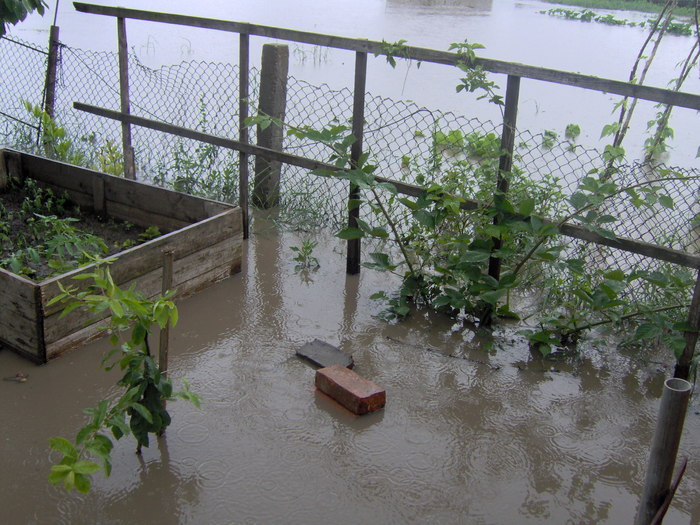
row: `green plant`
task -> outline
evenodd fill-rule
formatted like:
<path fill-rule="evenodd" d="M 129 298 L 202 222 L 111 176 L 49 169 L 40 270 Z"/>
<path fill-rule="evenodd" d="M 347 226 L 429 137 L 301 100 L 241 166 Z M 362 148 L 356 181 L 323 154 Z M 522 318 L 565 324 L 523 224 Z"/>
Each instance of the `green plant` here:
<path fill-rule="evenodd" d="M 117 366 L 124 374 L 116 384 L 123 389 L 121 396 L 114 402 L 103 400 L 94 408 L 85 410 L 91 419 L 77 434 L 73 442 L 61 437 L 50 438 L 50 447 L 62 456 L 59 462 L 52 466 L 48 479 L 52 484 L 61 485 L 68 491 L 75 489 L 84 493 L 89 492 L 91 485 L 90 476 L 101 469 L 109 477 L 112 467 L 111 452 L 114 445 L 113 441 L 132 434 L 137 441 L 137 452 L 149 444 L 149 434 L 161 435 L 172 421 L 164 403 L 181 397 L 199 407 L 200 398 L 190 390 L 186 381 L 182 391 L 174 392 L 172 383 L 158 367 L 151 353 L 148 337 L 153 326 L 163 328 L 169 323 L 174 326 L 178 320 L 177 309 L 171 299 L 172 291 L 150 300 L 134 289 L 123 290 L 114 283 L 105 260 L 97 260 L 93 270 L 79 275 L 75 279 L 89 279 L 91 283 L 87 290 L 81 291 L 75 286 L 61 287 L 62 293 L 53 299 L 49 304 L 67 303 L 61 315 L 66 315 L 77 308 L 84 308 L 97 314 L 105 312 L 110 314 L 108 328 L 113 349 L 103 361 L 104 370 L 110 370 Z"/>
<path fill-rule="evenodd" d="M 435 146 L 452 151 L 457 152 L 463 149 L 465 145 L 464 135 L 461 130 L 450 130 L 445 133 L 445 132 L 438 130 L 433 132 L 433 141 Z"/>
<path fill-rule="evenodd" d="M 238 167 L 236 157 L 233 152 L 227 150 L 223 151 L 220 147 L 210 144 L 199 142 L 194 143 L 178 140 L 172 152 L 172 163 L 159 165 L 158 172 L 153 181 L 161 185 L 168 185 L 178 191 L 200 196 L 229 202 L 233 200 L 237 194 L 237 183 Z M 200 120 L 197 128 L 205 132 L 209 132 L 209 120 L 206 105 L 203 98 L 200 102 Z"/>
<path fill-rule="evenodd" d="M 547 149 L 553 148 L 557 144 L 558 135 L 555 131 L 551 130 L 545 130 L 542 136 L 542 146 Z"/>
<path fill-rule="evenodd" d="M 24 101 L 24 107 L 29 114 L 35 121 L 41 131 L 41 135 L 40 139 L 42 151 L 49 157 L 64 162 L 76 165 L 84 165 L 86 158 L 85 153 L 77 147 L 73 140 L 69 137 L 65 128 L 61 126 L 39 106 L 31 104 L 30 102 Z"/>
<path fill-rule="evenodd" d="M 477 64 L 477 59 L 476 50 L 485 48 L 482 44 L 476 43 L 469 43 L 466 39 L 463 43 L 453 43 L 449 46 L 449 50 L 455 50 L 458 57 L 457 66 L 465 75 L 460 80 L 456 87 L 457 92 L 465 91 L 470 93 L 481 92 L 476 100 L 485 99 L 499 106 L 504 106 L 504 101 L 503 96 L 496 93 L 496 90 L 500 88 L 496 83 L 488 79 L 485 70 Z"/>
<path fill-rule="evenodd" d="M 123 175 L 124 171 L 124 158 L 119 146 L 110 140 L 108 140 L 101 146 L 97 156 L 97 160 L 95 168 L 99 171 L 117 176 Z"/>
<path fill-rule="evenodd" d="M 401 39 L 401 40 L 391 43 L 382 40 L 381 52 L 375 53 L 375 57 L 379 56 L 380 54 L 385 56 L 387 63 L 393 68 L 397 67 L 396 57 L 406 59 L 408 62 L 402 88 L 402 95 L 404 93 L 409 72 L 413 62 L 410 58 L 410 53 L 405 39 Z M 421 62 L 417 60 L 416 65 L 417 69 L 421 67 Z"/>
<path fill-rule="evenodd" d="M 581 129 L 579 125 L 574 123 L 571 123 L 566 126 L 565 133 L 565 137 L 570 140 L 575 140 L 579 137 L 581 133 Z"/>
<path fill-rule="evenodd" d="M 615 234 L 609 227 L 619 219 L 606 212 L 607 204 L 614 199 L 626 198 L 633 207 L 673 208 L 674 202 L 664 191 L 664 182 L 692 179 L 671 171 L 660 172 L 658 177 L 628 185 L 621 185 L 610 178 L 605 169 L 594 170 L 584 177 L 575 193 L 566 196 L 554 177 L 534 184 L 516 165 L 506 176 L 510 186 L 507 195 L 498 191 L 495 175 L 498 169 L 498 150 L 477 162 L 465 160 L 454 162 L 438 181 L 430 171 L 422 177 L 423 188 L 416 198 L 400 196 L 393 185 L 379 182 L 373 176 L 375 168 L 367 151 L 354 166 L 351 162 L 349 149 L 354 139 L 345 125 L 322 129 L 289 127 L 288 133 L 324 144 L 331 150 L 329 161 L 336 168 L 315 170 L 316 175 L 346 179 L 366 192 L 368 198 L 350 205 L 365 205 L 379 221 L 359 219 L 356 227 L 347 227 L 337 234 L 344 239 L 371 237 L 392 242 L 387 248 L 370 254 L 363 266 L 379 271 L 397 274 L 403 282 L 395 293 L 379 292 L 372 297 L 388 302 L 387 317 L 402 317 L 409 314 L 413 304 L 438 310 L 461 319 L 469 319 L 487 327 L 496 316 L 518 318 L 520 314 L 512 309 L 511 294 L 521 288 L 544 286 L 543 278 L 557 270 L 567 272 L 571 278 L 560 285 L 560 300 L 557 307 L 538 319 L 538 327 L 526 331 L 527 338 L 545 355 L 554 346 L 573 342 L 584 332 L 602 324 L 623 324 L 668 311 L 668 305 L 634 304 L 630 299 L 630 286 L 640 280 L 651 282 L 641 271 L 628 275 L 612 268 L 591 271 L 585 268 L 585 259 L 567 256 L 567 243 L 560 238 L 560 227 L 572 221 L 601 236 L 614 240 Z M 486 272 L 493 257 L 501 259 L 503 270 L 498 279 Z M 260 115 L 249 120 L 250 125 L 284 125 L 276 120 Z M 682 309 L 687 303 L 680 299 L 674 307 Z M 402 213 L 392 212 L 396 205 L 401 205 Z M 398 219 L 409 224 L 400 228 Z M 688 292 L 687 287 L 679 291 L 680 296 Z M 563 204 L 569 207 L 562 215 Z"/>
<path fill-rule="evenodd" d="M 292 246 L 290 249 L 297 255 L 292 259 L 298 263 L 294 268 L 298 271 L 302 270 L 317 269 L 320 265 L 318 259 L 312 254 L 319 242 L 308 239 L 303 239 L 301 245 L 302 246 Z"/>
<path fill-rule="evenodd" d="M 4 0 L 0 5 L 0 37 L 4 36 L 6 32 L 6 24 L 10 24 L 15 25 L 26 18 L 27 15 L 35 11 L 41 15 L 44 15 L 44 10 L 47 5 L 43 0 Z"/>

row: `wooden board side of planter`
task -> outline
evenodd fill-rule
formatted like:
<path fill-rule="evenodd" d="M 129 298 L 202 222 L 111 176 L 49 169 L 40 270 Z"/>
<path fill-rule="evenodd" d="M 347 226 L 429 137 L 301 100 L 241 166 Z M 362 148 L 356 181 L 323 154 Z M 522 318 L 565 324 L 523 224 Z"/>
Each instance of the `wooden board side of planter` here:
<path fill-rule="evenodd" d="M 111 265 L 110 270 L 115 281 L 122 288 L 134 287 L 148 297 L 154 297 L 161 292 L 163 252 L 169 250 L 174 252 L 173 284 L 177 291 L 177 297 L 186 296 L 240 271 L 242 252 L 242 221 L 240 209 L 234 208 L 224 213 L 118 254 L 118 260 Z M 48 359 L 53 357 L 94 337 L 100 325 L 100 318 L 81 310 L 75 310 L 63 318 L 60 317 L 62 306 L 45 307 L 44 332 Z M 85 288 L 89 283 L 84 280 L 76 281 L 70 278 L 84 270 L 84 269 L 41 283 L 42 299 L 45 305 L 60 292 L 58 282 Z"/>
<path fill-rule="evenodd" d="M 39 286 L 34 282 L 4 270 L 0 269 L 0 331 L 0 341 L 15 351 L 37 363 L 45 362 L 46 356 L 41 318 L 41 312 Z"/>
<path fill-rule="evenodd" d="M 126 179 L 36 156 L 22 153 L 21 158 L 23 175 L 35 180 L 59 193 L 66 191 L 76 204 L 102 211 L 111 217 L 128 221 L 145 227 L 156 225 L 165 231 L 171 231 L 222 212 L 231 207 L 221 203 L 154 186 L 136 181 Z"/>

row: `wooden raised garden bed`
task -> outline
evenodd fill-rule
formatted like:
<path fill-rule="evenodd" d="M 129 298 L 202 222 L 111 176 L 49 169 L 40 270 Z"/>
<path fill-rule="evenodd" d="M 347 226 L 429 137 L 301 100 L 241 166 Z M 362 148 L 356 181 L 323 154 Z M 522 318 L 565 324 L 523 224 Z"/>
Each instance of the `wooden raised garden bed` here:
<path fill-rule="evenodd" d="M 164 235 L 116 254 L 110 269 L 115 282 L 122 287 L 134 286 L 150 298 L 161 292 L 164 252 L 173 251 L 173 286 L 177 291 L 177 297 L 191 294 L 240 271 L 242 248 L 242 216 L 240 208 L 133 181 L 11 150 L 0 150 L 0 184 L 3 178 L 19 179 L 27 177 L 58 194 L 66 192 L 70 200 L 82 208 L 143 227 L 157 226 Z M 0 269 L 0 343 L 37 363 L 42 363 L 99 335 L 100 319 L 80 308 L 61 318 L 62 305 L 47 306 L 48 302 L 60 292 L 58 283 L 86 286 L 87 281 L 71 279 L 89 267 L 79 269 L 37 282 Z"/>

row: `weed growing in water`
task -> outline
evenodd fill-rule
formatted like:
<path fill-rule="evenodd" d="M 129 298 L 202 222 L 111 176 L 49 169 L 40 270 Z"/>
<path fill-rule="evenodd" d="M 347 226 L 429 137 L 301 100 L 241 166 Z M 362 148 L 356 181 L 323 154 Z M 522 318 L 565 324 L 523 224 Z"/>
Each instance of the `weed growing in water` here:
<path fill-rule="evenodd" d="M 319 268 L 320 264 L 317 258 L 313 256 L 313 252 L 317 246 L 319 242 L 308 239 L 303 239 L 301 245 L 302 246 L 292 246 L 290 249 L 296 254 L 293 260 L 297 262 L 295 269 L 296 271 L 307 270 L 314 270 Z"/>

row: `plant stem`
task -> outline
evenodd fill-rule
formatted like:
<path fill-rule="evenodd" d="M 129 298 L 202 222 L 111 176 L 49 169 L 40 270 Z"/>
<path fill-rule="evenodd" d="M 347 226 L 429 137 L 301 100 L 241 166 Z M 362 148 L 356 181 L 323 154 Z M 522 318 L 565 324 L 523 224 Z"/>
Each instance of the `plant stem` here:
<path fill-rule="evenodd" d="M 684 304 L 677 304 L 668 306 L 656 308 L 651 310 L 638 311 L 623 315 L 616 321 L 620 321 L 629 319 L 643 315 L 648 314 L 658 313 L 671 310 L 688 307 Z M 562 333 L 562 338 L 567 338 L 575 333 L 590 329 L 599 326 L 615 322 L 615 319 L 607 318 L 609 319 L 590 323 L 575 328 L 575 329 Z"/>

